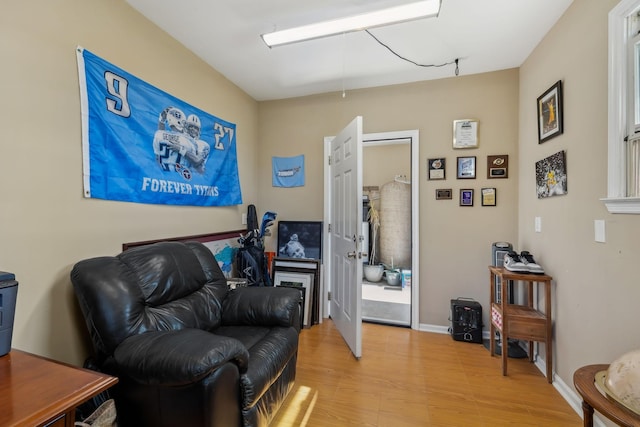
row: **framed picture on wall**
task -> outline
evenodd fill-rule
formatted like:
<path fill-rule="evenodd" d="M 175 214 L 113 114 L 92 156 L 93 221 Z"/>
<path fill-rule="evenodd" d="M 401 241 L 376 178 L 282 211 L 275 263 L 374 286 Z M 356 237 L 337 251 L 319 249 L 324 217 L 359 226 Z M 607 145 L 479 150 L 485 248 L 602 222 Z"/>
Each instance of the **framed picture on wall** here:
<path fill-rule="evenodd" d="M 428 180 L 444 180 L 446 177 L 445 172 L 446 158 L 432 158 L 428 160 Z"/>
<path fill-rule="evenodd" d="M 453 149 L 478 148 L 478 120 L 470 119 L 464 119 L 462 120 L 455 120 L 453 123 Z"/>
<path fill-rule="evenodd" d="M 497 204 L 497 197 L 496 199 L 497 192 L 496 188 L 482 188 L 481 191 L 481 202 L 482 206 L 496 206 Z"/>
<path fill-rule="evenodd" d="M 562 82 L 558 81 L 541 95 L 537 99 L 538 123 L 538 136 L 539 144 L 545 142 L 550 139 L 563 133 L 563 111 Z"/>
<path fill-rule="evenodd" d="M 476 156 L 470 156 L 468 157 L 457 157 L 457 179 L 476 179 Z"/>
<path fill-rule="evenodd" d="M 552 155 L 539 161 L 535 165 L 537 195 L 538 199 L 567 194 L 567 181 L 566 160 L 565 151 L 560 151 Z"/>
<path fill-rule="evenodd" d="M 500 178 L 508 178 L 508 155 L 491 155 L 487 157 L 487 179 Z"/>
<path fill-rule="evenodd" d="M 474 190 L 472 189 L 461 189 L 460 192 L 460 206 L 473 206 Z"/>
<path fill-rule="evenodd" d="M 436 189 L 436 200 L 448 200 L 452 199 L 452 189 Z"/>

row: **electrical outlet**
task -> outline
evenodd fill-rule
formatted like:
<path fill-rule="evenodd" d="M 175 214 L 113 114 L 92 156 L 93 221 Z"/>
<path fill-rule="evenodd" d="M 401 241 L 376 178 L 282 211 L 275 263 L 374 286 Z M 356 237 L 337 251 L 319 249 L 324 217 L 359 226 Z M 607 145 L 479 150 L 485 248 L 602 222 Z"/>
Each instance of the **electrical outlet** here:
<path fill-rule="evenodd" d="M 594 220 L 594 222 L 595 242 L 599 242 L 604 243 L 606 242 L 605 233 L 605 221 L 603 220 Z"/>
<path fill-rule="evenodd" d="M 535 232 L 540 233 L 541 233 L 541 217 L 535 217 L 534 225 L 535 231 Z"/>
<path fill-rule="evenodd" d="M 241 223 L 242 225 L 246 225 L 247 223 L 247 215 L 246 213 L 242 213 L 241 218 Z"/>

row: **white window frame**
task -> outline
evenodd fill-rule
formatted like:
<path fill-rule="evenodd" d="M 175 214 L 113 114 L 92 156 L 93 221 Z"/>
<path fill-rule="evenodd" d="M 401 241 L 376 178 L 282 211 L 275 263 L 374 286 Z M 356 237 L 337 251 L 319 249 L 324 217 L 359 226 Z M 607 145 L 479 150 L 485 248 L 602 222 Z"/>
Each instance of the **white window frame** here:
<path fill-rule="evenodd" d="M 640 0 L 623 0 L 609 12 L 609 42 L 608 65 L 609 78 L 608 87 L 608 187 L 607 198 L 602 199 L 610 213 L 635 214 L 640 214 L 640 197 L 626 197 L 626 145 L 624 141 L 628 134 L 627 126 L 628 120 L 633 120 L 634 108 L 634 103 L 628 101 L 628 94 L 633 93 L 633 80 L 628 79 L 631 69 L 627 51 L 631 33 L 629 21 L 631 17 L 637 14 L 640 9 Z"/>

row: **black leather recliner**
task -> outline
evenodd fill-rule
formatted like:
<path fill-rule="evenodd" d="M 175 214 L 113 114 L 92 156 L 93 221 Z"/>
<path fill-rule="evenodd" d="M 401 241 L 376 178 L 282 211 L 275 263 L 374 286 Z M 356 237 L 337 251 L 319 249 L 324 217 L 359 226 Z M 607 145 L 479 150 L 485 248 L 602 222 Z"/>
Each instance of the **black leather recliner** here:
<path fill-rule="evenodd" d="M 78 262 L 71 271 L 71 280 L 94 346 L 96 362 L 101 371 L 119 377 L 119 382 L 112 390 L 117 410 L 119 427 L 232 426 L 267 426 L 291 389 L 295 378 L 300 320 L 300 294 L 298 290 L 284 287 L 249 287 L 229 290 L 220 267 L 209 249 L 199 242 L 162 242 L 129 250 L 115 256 L 93 258 Z"/>

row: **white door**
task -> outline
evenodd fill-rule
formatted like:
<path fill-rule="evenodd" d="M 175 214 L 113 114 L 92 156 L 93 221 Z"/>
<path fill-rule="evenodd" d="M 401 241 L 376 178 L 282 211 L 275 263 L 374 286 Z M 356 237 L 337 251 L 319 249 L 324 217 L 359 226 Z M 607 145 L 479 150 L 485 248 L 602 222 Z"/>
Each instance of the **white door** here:
<path fill-rule="evenodd" d="M 331 279 L 332 287 L 330 305 L 331 317 L 356 358 L 360 358 L 362 353 L 361 289 L 362 265 L 361 241 L 362 203 L 362 117 L 358 116 L 331 141 L 331 190 L 332 206 L 330 235 Z"/>

